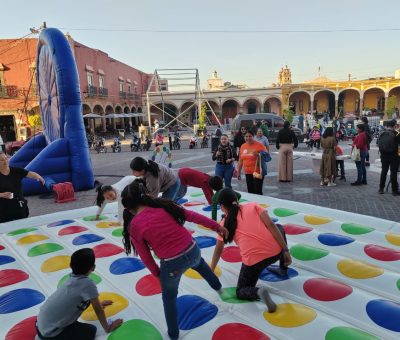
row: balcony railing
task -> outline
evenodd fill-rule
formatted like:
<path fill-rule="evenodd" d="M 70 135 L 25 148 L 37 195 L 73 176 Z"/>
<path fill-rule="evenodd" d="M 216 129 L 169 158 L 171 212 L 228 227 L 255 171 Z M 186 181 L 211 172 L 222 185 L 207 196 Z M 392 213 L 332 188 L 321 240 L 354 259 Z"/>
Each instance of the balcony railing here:
<path fill-rule="evenodd" d="M 140 99 L 140 95 L 131 93 L 128 93 L 128 99 L 134 100 L 138 100 Z"/>
<path fill-rule="evenodd" d="M 4 99 L 21 98 L 26 98 L 27 96 L 31 98 L 36 98 L 38 95 L 37 89 L 37 85 L 32 85 L 29 92 L 28 88 L 22 88 L 12 85 L 8 85 L 6 86 L 0 86 L 0 98 Z"/>
<path fill-rule="evenodd" d="M 126 98 L 127 97 L 127 93 L 123 91 L 119 91 L 119 97 L 122 98 Z"/>
<path fill-rule="evenodd" d="M 88 85 L 87 89 L 87 93 L 88 97 L 96 97 L 97 95 L 97 87 L 96 87 L 92 85 Z"/>
<path fill-rule="evenodd" d="M 98 90 L 98 96 L 103 98 L 108 97 L 108 89 L 106 88 L 99 87 Z"/>

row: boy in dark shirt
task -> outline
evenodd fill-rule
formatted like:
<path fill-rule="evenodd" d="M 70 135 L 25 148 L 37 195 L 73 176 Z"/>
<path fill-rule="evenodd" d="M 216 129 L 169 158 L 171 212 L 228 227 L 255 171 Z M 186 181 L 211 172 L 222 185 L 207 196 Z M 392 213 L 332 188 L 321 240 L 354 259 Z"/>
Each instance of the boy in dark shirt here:
<path fill-rule="evenodd" d="M 72 272 L 69 279 L 53 293 L 41 307 L 37 319 L 36 329 L 39 339 L 44 339 L 65 340 L 69 339 L 80 340 L 86 340 L 95 339 L 97 329 L 94 325 L 83 323 L 77 321 L 81 314 L 91 304 L 105 332 L 111 332 L 122 324 L 123 320 L 118 319 L 109 324 L 106 319 L 104 311 L 104 307 L 111 305 L 113 302 L 109 300 L 100 302 L 99 295 L 95 282 L 88 277 L 95 270 L 95 256 L 93 250 L 89 248 L 83 248 L 73 253 L 71 257 L 71 261 L 70 265 Z"/>

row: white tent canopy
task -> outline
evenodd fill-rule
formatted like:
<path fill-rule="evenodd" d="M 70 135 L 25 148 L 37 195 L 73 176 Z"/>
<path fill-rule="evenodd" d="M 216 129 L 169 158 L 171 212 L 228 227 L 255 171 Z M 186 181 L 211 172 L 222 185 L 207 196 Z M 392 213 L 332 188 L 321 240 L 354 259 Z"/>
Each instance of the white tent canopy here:
<path fill-rule="evenodd" d="M 83 118 L 102 118 L 102 116 L 98 114 L 93 113 L 89 113 L 84 115 L 83 114 Z"/>

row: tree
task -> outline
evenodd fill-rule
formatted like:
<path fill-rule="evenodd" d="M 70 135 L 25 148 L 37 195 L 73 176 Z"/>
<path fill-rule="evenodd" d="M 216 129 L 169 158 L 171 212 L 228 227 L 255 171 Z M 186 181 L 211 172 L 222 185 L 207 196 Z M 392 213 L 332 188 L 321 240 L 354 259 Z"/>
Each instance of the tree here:
<path fill-rule="evenodd" d="M 201 106 L 201 108 L 199 118 L 199 130 L 203 130 L 206 124 L 206 114 L 207 106 L 205 102 L 203 102 Z"/>
<path fill-rule="evenodd" d="M 37 128 L 42 126 L 41 114 L 34 114 L 33 115 L 29 115 L 28 118 L 29 125 L 33 128 Z"/>
<path fill-rule="evenodd" d="M 284 109 L 283 112 L 286 120 L 290 122 L 291 123 L 293 119 L 293 117 L 295 114 L 293 110 L 291 109 Z"/>
<path fill-rule="evenodd" d="M 389 96 L 387 100 L 387 109 L 385 113 L 386 113 L 387 117 L 391 118 L 393 114 L 394 112 L 395 114 L 396 103 L 397 105 L 397 100 L 396 96 L 392 96 L 394 95 L 390 96 Z"/>

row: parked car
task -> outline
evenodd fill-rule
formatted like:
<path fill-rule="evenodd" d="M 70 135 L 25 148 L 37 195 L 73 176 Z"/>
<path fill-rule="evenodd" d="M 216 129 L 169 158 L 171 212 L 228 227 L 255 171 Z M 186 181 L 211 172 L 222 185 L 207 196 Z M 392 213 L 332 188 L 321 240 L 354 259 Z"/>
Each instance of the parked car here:
<path fill-rule="evenodd" d="M 25 140 L 23 140 L 10 142 L 6 143 L 5 149 L 6 153 L 7 154 L 11 156 L 15 154 L 29 139 Z"/>
<path fill-rule="evenodd" d="M 284 120 L 283 118 L 276 114 L 270 113 L 257 113 L 253 114 L 244 114 L 238 115 L 233 119 L 232 124 L 232 129 L 231 131 L 233 136 L 237 134 L 240 130 L 242 126 L 250 129 L 253 125 L 253 121 L 261 122 L 263 120 L 267 122 L 268 128 L 268 136 L 269 141 L 274 142 L 276 139 L 279 129 L 283 128 Z M 300 142 L 303 142 L 305 136 L 300 129 L 296 127 L 291 127 Z"/>

